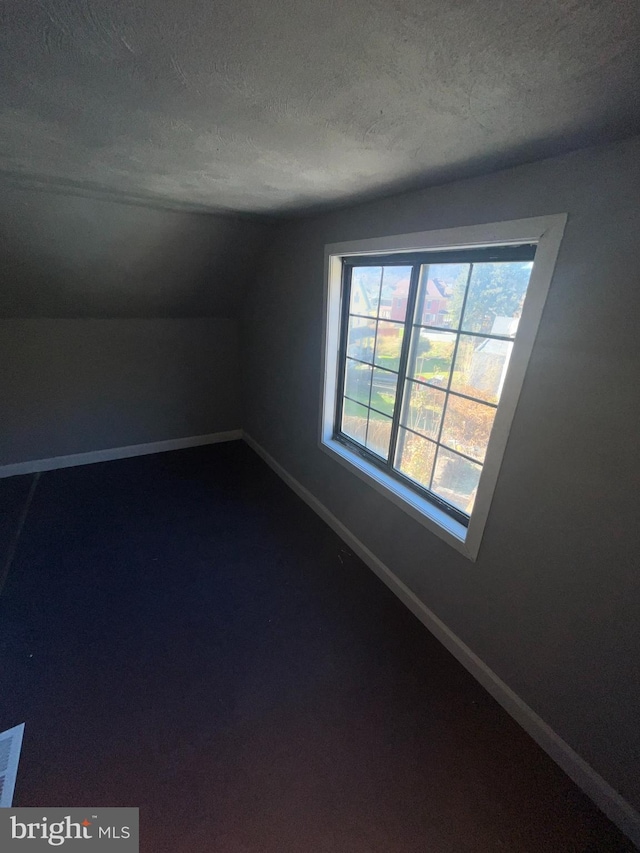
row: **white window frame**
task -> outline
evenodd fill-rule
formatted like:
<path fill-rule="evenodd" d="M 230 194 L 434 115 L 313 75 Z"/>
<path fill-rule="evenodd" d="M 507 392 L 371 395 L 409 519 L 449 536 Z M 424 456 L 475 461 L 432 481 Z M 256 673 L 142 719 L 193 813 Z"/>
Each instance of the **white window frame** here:
<path fill-rule="evenodd" d="M 488 516 L 511 426 L 553 274 L 568 214 L 555 214 L 541 217 L 329 244 L 325 246 L 325 277 L 319 447 L 334 459 L 401 508 L 413 518 L 471 560 L 476 560 Z M 335 414 L 337 401 L 342 291 L 342 258 L 347 257 L 422 251 L 466 249 L 493 246 L 534 243 L 538 246 L 510 361 L 495 418 L 468 528 L 429 501 L 334 438 Z"/>

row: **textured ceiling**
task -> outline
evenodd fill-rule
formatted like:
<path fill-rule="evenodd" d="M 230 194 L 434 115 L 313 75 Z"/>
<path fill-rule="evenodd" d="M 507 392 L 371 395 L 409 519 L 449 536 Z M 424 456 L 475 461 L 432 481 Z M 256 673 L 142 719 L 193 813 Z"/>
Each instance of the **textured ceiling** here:
<path fill-rule="evenodd" d="M 292 213 L 476 173 L 640 132 L 640 4 L 632 0 L 364 0 L 33 0 L 4 0 L 0 5 L 0 172 L 7 181 L 84 193 L 256 213 Z"/>

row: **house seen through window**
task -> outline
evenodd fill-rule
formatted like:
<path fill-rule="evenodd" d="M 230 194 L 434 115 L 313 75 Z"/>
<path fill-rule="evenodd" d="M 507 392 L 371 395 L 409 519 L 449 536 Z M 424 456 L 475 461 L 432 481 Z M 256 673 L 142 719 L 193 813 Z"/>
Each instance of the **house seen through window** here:
<path fill-rule="evenodd" d="M 338 400 L 334 436 L 465 524 L 470 517 L 506 375 L 532 268 L 535 245 L 417 254 L 416 256 L 343 259 L 343 301 Z"/>

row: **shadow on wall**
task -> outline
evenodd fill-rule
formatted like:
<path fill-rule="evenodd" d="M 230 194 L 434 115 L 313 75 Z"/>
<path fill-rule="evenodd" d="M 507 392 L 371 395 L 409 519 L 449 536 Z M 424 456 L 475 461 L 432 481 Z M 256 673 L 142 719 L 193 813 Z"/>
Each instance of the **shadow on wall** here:
<path fill-rule="evenodd" d="M 0 428 L 0 465 L 235 429 L 240 427 L 238 333 L 236 317 L 248 278 L 271 231 L 271 226 L 254 220 L 164 209 L 7 185 L 0 193 L 0 344 L 0 398 L 4 402 Z"/>
<path fill-rule="evenodd" d="M 0 195 L 0 275 L 4 283 L 0 296 L 0 317 L 236 317 L 248 277 L 253 273 L 255 260 L 264 247 L 273 227 L 267 223 L 246 218 L 171 210 L 6 185 Z"/>

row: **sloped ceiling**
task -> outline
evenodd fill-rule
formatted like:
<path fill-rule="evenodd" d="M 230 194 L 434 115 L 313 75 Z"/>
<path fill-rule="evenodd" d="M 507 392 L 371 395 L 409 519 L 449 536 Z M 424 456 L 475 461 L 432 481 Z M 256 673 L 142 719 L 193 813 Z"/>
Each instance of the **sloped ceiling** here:
<path fill-rule="evenodd" d="M 271 237 L 271 225 L 245 218 L 160 209 L 148 205 L 124 203 L 102 198 L 85 198 L 61 192 L 38 192 L 15 187 L 0 188 L 0 318 L 96 318 L 237 316 L 246 285 L 256 272 L 258 259 Z"/>
<path fill-rule="evenodd" d="M 0 168 L 4 182 L 208 210 L 290 214 L 497 168 L 640 132 L 640 5 L 634 0 L 527 0 L 199 0 L 4 0 L 1 9 Z"/>

